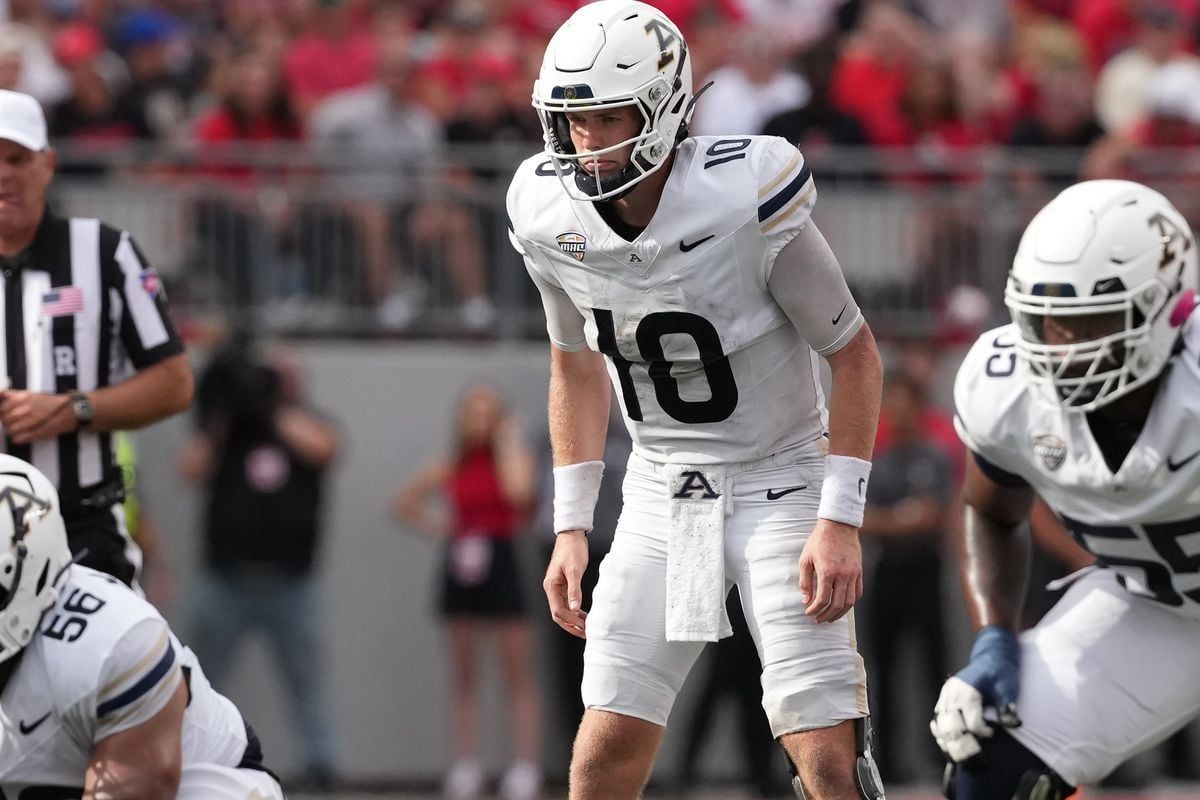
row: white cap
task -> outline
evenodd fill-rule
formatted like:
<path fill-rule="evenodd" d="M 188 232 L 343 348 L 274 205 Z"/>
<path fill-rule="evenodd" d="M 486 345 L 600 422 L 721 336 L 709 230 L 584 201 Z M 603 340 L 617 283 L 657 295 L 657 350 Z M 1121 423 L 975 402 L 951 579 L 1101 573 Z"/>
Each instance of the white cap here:
<path fill-rule="evenodd" d="M 1192 59 L 1174 61 L 1158 69 L 1152 76 L 1147 88 L 1150 110 L 1159 114 L 1181 118 L 1193 124 L 1200 125 L 1200 62 Z"/>
<path fill-rule="evenodd" d="M 33 151 L 45 150 L 48 146 L 47 126 L 41 105 L 34 97 L 18 92 L 0 89 L 0 139 L 7 139 Z"/>

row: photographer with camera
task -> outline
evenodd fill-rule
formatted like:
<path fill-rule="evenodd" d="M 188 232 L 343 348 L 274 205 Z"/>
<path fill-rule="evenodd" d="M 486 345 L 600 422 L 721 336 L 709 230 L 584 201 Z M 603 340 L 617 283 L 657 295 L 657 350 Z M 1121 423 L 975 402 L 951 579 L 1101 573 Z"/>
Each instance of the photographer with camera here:
<path fill-rule="evenodd" d="M 211 682 L 225 689 L 233 651 L 244 635 L 258 628 L 268 637 L 284 678 L 306 762 L 300 781 L 314 788 L 329 788 L 334 772 L 333 725 L 325 698 L 319 627 L 320 609 L 314 566 L 319 542 L 324 481 L 340 447 L 338 430 L 322 416 L 306 408 L 299 369 L 280 352 L 261 357 L 251 342 L 242 338 L 218 351 L 200 378 L 197 394 L 197 429 L 180 457 L 182 475 L 205 490 L 204 569 L 196 605 L 191 645 L 210 666 Z"/>

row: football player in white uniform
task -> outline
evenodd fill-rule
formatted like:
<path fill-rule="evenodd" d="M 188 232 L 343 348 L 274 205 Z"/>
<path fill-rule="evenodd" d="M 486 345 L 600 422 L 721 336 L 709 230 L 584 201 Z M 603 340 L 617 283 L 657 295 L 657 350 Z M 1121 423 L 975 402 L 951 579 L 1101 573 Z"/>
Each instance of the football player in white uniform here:
<path fill-rule="evenodd" d="M 690 56 L 680 31 L 659 10 L 634 0 L 602 0 L 579 9 L 553 36 L 532 96 L 545 132 L 546 150 L 519 166 L 507 197 L 512 239 L 543 298 L 551 346 L 550 424 L 555 464 L 555 548 L 544 584 L 552 616 L 561 627 L 587 639 L 582 696 L 587 709 L 576 741 L 570 779 L 573 800 L 623 800 L 639 796 L 679 688 L 705 643 L 729 634 L 723 599 L 736 583 L 763 665 L 763 706 L 797 773 L 794 784 L 810 798 L 883 797 L 868 746 L 866 684 L 849 611 L 863 590 L 858 534 L 879 407 L 882 371 L 878 351 L 833 255 L 809 216 L 816 198 L 810 171 L 795 146 L 773 137 L 687 138 L 686 125 L 694 100 Z M 588 613 L 581 609 L 580 581 L 600 478 L 610 392 L 607 368 L 635 446 L 624 485 L 624 510 Z M 819 378 L 819 355 L 832 371 L 832 413 L 827 413 Z"/>
<path fill-rule="evenodd" d="M 1014 323 L 983 334 L 961 365 L 954 388 L 958 432 L 969 450 L 966 482 L 963 581 L 977 636 L 968 665 L 944 685 L 930 727 L 950 761 L 947 790 L 958 800 L 1054 800 L 1070 795 L 1078 784 L 1097 782 L 1125 759 L 1154 745 L 1200 712 L 1200 487 L 1200 315 L 1194 313 L 1198 263 L 1196 242 L 1185 220 L 1163 195 L 1134 182 L 1107 180 L 1081 183 L 1063 191 L 1032 220 L 1019 244 L 1004 297 Z M 1028 572 L 1028 535 L 1024 524 L 1036 495 L 1041 495 L 1077 540 L 1097 557 L 1039 624 L 1019 637 L 1014 633 Z"/>
<path fill-rule="evenodd" d="M 261 748 L 235 706 L 211 688 L 192 652 L 183 647 L 154 608 L 113 577 L 72 563 L 57 493 L 48 479 L 31 465 L 11 456 L 0 455 L 0 742 L 0 798 L 115 798 L 207 800 L 271 800 L 284 797 L 278 782 L 262 765 Z"/>

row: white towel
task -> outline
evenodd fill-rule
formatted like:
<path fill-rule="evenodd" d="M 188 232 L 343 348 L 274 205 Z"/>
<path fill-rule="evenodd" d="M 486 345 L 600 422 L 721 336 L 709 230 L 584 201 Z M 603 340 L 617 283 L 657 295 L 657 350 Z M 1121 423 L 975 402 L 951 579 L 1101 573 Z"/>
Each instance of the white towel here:
<path fill-rule="evenodd" d="M 724 471 L 709 466 L 699 467 L 670 465 L 666 468 L 670 497 L 669 501 L 670 521 L 667 543 L 666 596 L 666 640 L 671 641 L 715 641 L 732 633 L 725 611 L 726 596 L 723 543 L 726 505 Z"/>

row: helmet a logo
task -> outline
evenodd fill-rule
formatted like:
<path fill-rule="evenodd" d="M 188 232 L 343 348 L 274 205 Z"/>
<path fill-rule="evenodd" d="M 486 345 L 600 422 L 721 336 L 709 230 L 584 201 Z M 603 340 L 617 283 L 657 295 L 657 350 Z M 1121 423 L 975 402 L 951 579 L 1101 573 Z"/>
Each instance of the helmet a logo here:
<path fill-rule="evenodd" d="M 1192 244 L 1190 239 L 1175 223 L 1162 213 L 1158 212 L 1151 216 L 1148 221 L 1149 226 L 1157 227 L 1161 235 L 1162 247 L 1162 256 L 1159 263 L 1160 270 L 1168 266 L 1175 261 L 1177 254 L 1174 246 L 1181 238 L 1183 243 L 1182 252 L 1189 250 Z"/>
<path fill-rule="evenodd" d="M 564 88 L 564 98 L 567 100 L 576 100 L 578 94 L 576 88 L 573 86 L 568 86 Z"/>
<path fill-rule="evenodd" d="M 578 232 L 566 232 L 558 235 L 556 238 L 560 250 L 578 261 L 582 261 L 586 252 L 586 237 Z"/>
<path fill-rule="evenodd" d="M 672 44 L 677 42 L 678 38 L 672 30 L 660 20 L 652 19 L 645 26 L 646 32 L 654 34 L 657 38 L 660 57 L 657 69 L 662 70 L 674 60 L 675 54 L 669 49 Z"/>

